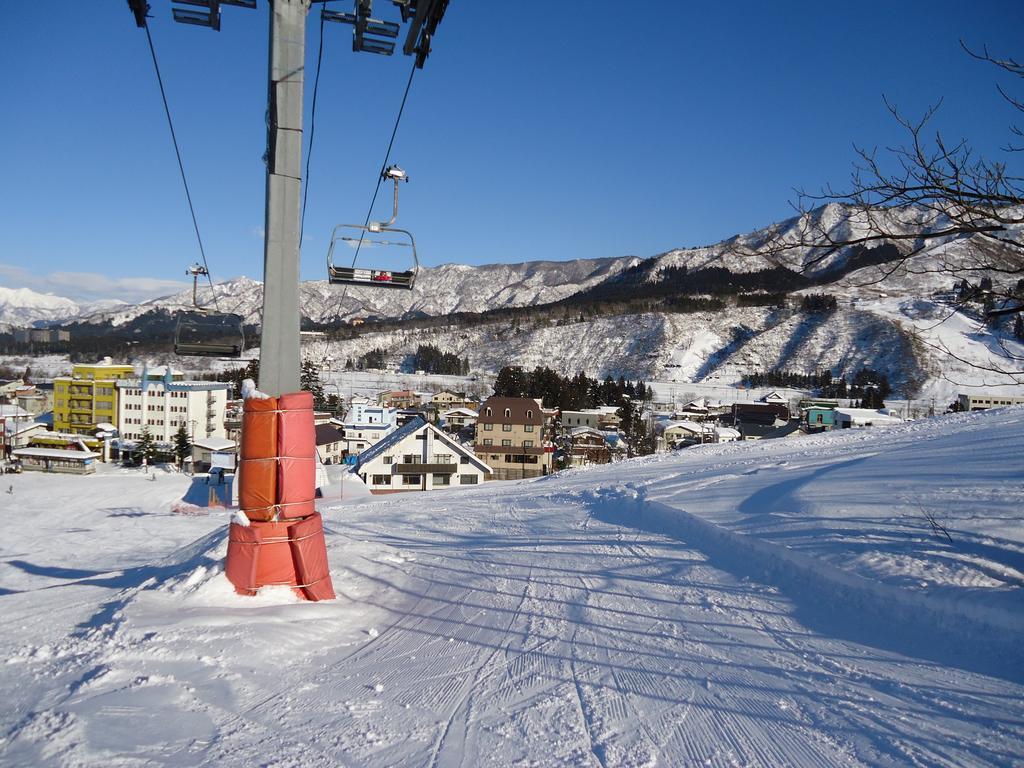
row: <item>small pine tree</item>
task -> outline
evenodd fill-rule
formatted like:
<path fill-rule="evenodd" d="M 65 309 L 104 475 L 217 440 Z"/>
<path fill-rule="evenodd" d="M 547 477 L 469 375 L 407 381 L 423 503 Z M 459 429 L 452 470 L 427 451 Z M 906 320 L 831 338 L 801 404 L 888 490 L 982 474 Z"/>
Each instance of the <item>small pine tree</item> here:
<path fill-rule="evenodd" d="M 326 405 L 323 387 L 320 378 L 321 370 L 312 360 L 306 360 L 302 362 L 300 377 L 300 386 L 302 390 L 312 392 L 314 400 L 314 407 L 318 409 L 323 409 Z"/>
<path fill-rule="evenodd" d="M 142 435 L 137 445 L 137 452 L 139 457 L 146 459 L 148 464 L 152 464 L 157 452 L 155 439 L 153 437 L 147 425 L 143 430 Z"/>
<path fill-rule="evenodd" d="M 178 463 L 179 467 L 183 465 L 186 459 L 191 455 L 192 449 L 192 445 L 190 437 L 184 425 L 181 425 L 175 434 L 174 439 L 174 453 Z"/>

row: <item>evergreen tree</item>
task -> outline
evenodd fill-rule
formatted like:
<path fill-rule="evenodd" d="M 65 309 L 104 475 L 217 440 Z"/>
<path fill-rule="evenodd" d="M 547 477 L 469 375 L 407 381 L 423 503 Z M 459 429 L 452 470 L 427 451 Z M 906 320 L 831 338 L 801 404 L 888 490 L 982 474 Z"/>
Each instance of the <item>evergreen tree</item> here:
<path fill-rule="evenodd" d="M 314 403 L 314 408 L 323 409 L 326 404 L 323 388 L 320 377 L 321 373 L 320 368 L 312 361 L 307 359 L 302 362 L 300 377 L 300 389 L 313 393 Z"/>
<path fill-rule="evenodd" d="M 617 414 L 621 420 L 619 427 L 620 434 L 624 442 L 628 457 L 648 455 L 654 452 L 654 439 L 642 414 L 642 409 L 640 405 L 627 399 L 618 410 Z"/>
<path fill-rule="evenodd" d="M 175 434 L 174 439 L 174 453 L 180 468 L 184 463 L 186 458 L 190 456 L 192 452 L 192 445 L 190 437 L 184 425 L 181 425 Z"/>
<path fill-rule="evenodd" d="M 525 397 L 527 389 L 527 377 L 521 366 L 506 366 L 500 370 L 496 378 L 494 386 L 494 395 L 504 397 Z"/>
<path fill-rule="evenodd" d="M 251 379 L 258 384 L 259 376 L 259 359 L 251 359 L 246 366 L 234 369 L 224 374 L 224 378 L 233 385 L 233 393 L 235 397 L 240 396 L 243 379 Z"/>
<path fill-rule="evenodd" d="M 147 425 L 143 429 L 142 435 L 136 447 L 137 454 L 140 459 L 145 458 L 148 464 L 152 464 L 157 452 L 155 439 L 153 437 Z"/>
<path fill-rule="evenodd" d="M 1024 315 L 1018 314 L 1016 317 L 1014 324 L 1014 334 L 1017 339 L 1024 340 Z"/>

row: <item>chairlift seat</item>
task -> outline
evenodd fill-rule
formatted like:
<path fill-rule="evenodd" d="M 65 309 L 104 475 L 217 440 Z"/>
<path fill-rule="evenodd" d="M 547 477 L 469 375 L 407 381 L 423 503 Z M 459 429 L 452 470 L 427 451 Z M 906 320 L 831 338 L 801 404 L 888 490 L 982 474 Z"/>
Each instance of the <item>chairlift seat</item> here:
<path fill-rule="evenodd" d="M 329 270 L 329 280 L 331 284 L 363 285 L 372 287 L 406 289 L 412 290 L 416 273 L 412 270 L 399 272 L 361 268 L 331 266 Z"/>
<path fill-rule="evenodd" d="M 194 310 L 179 313 L 175 331 L 174 344 L 174 351 L 176 355 L 227 358 L 237 359 L 241 357 L 244 350 L 244 335 L 243 318 L 238 314 L 216 313 Z"/>
<path fill-rule="evenodd" d="M 383 226 L 375 221 L 368 225 L 340 224 L 333 231 L 327 258 L 329 283 L 380 288 L 413 290 L 419 267 L 415 241 L 411 233 L 407 230 Z M 411 253 L 412 259 L 411 268 L 395 270 L 376 266 L 341 266 L 334 263 L 333 257 L 335 246 L 340 241 L 359 248 L 373 249 L 380 248 L 409 248 L 402 253 Z M 369 234 L 390 236 L 385 239 L 366 236 Z"/>

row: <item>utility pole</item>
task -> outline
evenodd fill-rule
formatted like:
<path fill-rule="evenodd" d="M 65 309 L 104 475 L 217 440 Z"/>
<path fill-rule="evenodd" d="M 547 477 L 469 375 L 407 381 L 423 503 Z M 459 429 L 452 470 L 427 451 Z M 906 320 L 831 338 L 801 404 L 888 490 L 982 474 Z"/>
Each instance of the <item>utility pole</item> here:
<path fill-rule="evenodd" d="M 259 387 L 264 392 L 274 396 L 300 390 L 299 235 L 301 192 L 302 123 L 306 18 L 312 0 L 271 0 L 269 38 L 268 117 L 263 304 L 261 337 Z"/>

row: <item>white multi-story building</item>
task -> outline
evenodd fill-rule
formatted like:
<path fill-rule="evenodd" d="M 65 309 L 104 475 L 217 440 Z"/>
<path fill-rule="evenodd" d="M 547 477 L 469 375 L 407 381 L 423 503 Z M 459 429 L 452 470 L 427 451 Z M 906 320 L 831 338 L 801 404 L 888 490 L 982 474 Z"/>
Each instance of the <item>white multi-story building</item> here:
<path fill-rule="evenodd" d="M 226 438 L 224 422 L 230 384 L 224 382 L 184 381 L 182 373 L 159 368 L 145 370 L 142 378 L 121 380 L 116 383 L 119 391 L 117 426 L 123 439 L 139 440 L 147 426 L 155 441 L 171 442 L 180 427 L 184 426 L 192 440 L 214 437 Z"/>
<path fill-rule="evenodd" d="M 358 455 L 396 430 L 398 409 L 367 403 L 354 404 L 340 426 L 346 442 L 345 449 L 349 455 Z"/>

